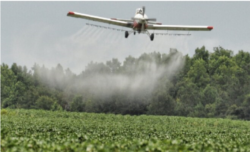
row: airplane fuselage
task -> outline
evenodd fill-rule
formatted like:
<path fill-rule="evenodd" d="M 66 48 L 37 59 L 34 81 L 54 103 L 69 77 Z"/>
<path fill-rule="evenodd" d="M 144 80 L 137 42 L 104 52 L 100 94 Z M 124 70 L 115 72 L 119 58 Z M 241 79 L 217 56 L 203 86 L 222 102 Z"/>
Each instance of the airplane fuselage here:
<path fill-rule="evenodd" d="M 144 20 L 148 18 L 146 15 L 147 14 L 144 14 L 144 18 L 141 14 L 137 14 L 134 16 L 133 25 L 133 29 L 139 32 L 143 31 L 147 29 L 147 21 Z M 144 27 L 143 25 L 144 23 Z"/>
<path fill-rule="evenodd" d="M 147 23 L 146 19 L 148 19 L 147 15 L 144 13 L 142 8 L 138 8 L 137 10 L 136 8 L 136 11 L 135 15 L 133 19 L 133 29 L 134 31 L 138 31 L 140 33 L 141 31 L 145 31 L 147 28 Z"/>

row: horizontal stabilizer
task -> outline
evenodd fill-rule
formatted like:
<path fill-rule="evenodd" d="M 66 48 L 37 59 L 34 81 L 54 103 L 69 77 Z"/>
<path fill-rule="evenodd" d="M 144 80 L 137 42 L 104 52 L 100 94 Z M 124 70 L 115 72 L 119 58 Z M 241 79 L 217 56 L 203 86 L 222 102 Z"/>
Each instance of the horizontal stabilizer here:
<path fill-rule="evenodd" d="M 149 18 L 147 19 L 145 20 L 147 21 L 156 21 L 156 18 Z"/>

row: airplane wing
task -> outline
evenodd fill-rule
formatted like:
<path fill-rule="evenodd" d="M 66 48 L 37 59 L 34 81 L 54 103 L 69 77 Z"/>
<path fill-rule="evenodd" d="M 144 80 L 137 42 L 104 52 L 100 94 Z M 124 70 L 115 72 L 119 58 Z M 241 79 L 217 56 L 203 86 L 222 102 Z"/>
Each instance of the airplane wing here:
<path fill-rule="evenodd" d="M 68 12 L 67 16 L 73 17 L 86 19 L 90 20 L 97 21 L 110 24 L 121 26 L 126 27 L 131 27 L 131 23 L 124 21 L 119 20 L 115 18 L 110 18 L 112 19 L 101 17 L 96 16 L 85 14 L 83 14 L 75 12 Z"/>
<path fill-rule="evenodd" d="M 154 30 L 177 30 L 184 31 L 182 30 L 187 31 L 211 31 L 213 28 L 213 26 L 194 26 L 178 25 L 148 25 L 147 29 Z"/>
<path fill-rule="evenodd" d="M 133 20 L 126 19 L 122 19 L 116 18 L 118 19 L 114 18 L 111 18 L 111 19 L 120 21 L 129 22 L 133 22 Z"/>

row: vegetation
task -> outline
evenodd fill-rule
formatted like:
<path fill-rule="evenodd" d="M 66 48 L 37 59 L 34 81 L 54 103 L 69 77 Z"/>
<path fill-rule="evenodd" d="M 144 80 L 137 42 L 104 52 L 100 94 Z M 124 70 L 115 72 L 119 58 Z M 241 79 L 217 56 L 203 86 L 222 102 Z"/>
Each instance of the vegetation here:
<path fill-rule="evenodd" d="M 206 118 L 191 118 L 171 116 L 150 116 L 142 115 L 138 116 L 106 114 L 98 114 L 78 112 L 52 111 L 15 109 L 16 110 L 9 109 L 7 114 L 2 115 L 1 120 L 1 151 L 9 151 L 13 152 L 26 151 L 56 151 L 60 152 L 69 151 L 86 151 L 90 152 L 99 151 L 172 151 L 218 151 L 222 152 L 229 151 L 241 151 L 243 152 L 250 151 L 250 122 L 237 120 Z"/>
<path fill-rule="evenodd" d="M 8 108 L 38 109 L 51 110 L 60 110 L 84 112 L 106 113 L 140 115 L 140 114 L 167 115 L 199 117 L 214 117 L 250 120 L 250 52 L 239 51 L 235 56 L 232 51 L 219 47 L 214 48 L 214 52 L 210 53 L 203 47 L 196 49 L 193 57 L 185 56 L 180 57 L 185 62 L 171 77 L 168 71 L 159 76 L 153 84 L 133 90 L 129 89 L 125 90 L 109 87 L 113 82 L 105 78 L 109 77 L 122 78 L 135 79 L 140 75 L 146 75 L 153 76 L 157 74 L 159 69 L 163 67 L 173 67 L 173 58 L 177 52 L 171 52 L 167 55 L 158 53 L 142 54 L 138 59 L 130 56 L 126 58 L 123 65 L 116 59 L 102 63 L 89 63 L 83 72 L 77 75 L 72 73 L 70 69 L 64 70 L 60 63 L 56 67 L 51 69 L 35 64 L 30 72 L 26 67 L 19 66 L 15 63 L 10 67 L 3 63 L 1 66 L 1 108 Z M 90 78 L 98 77 L 102 78 L 92 82 L 91 87 L 86 87 L 86 84 L 90 82 Z M 152 71 L 147 72 L 148 65 L 155 65 L 156 71 Z M 143 80 L 141 84 L 151 81 L 153 79 L 149 78 Z M 131 85 L 138 84 L 132 81 Z M 104 85 L 100 86 L 101 81 Z M 142 64 L 144 63 L 153 63 L 151 64 Z"/>

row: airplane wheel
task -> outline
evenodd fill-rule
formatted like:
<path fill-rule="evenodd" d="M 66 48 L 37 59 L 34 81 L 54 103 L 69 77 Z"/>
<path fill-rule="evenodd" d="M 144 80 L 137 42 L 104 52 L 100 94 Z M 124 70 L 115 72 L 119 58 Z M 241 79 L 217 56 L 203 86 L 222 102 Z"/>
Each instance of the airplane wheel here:
<path fill-rule="evenodd" d="M 128 31 L 126 31 L 125 33 L 125 37 L 126 39 L 129 35 Z"/>
<path fill-rule="evenodd" d="M 155 40 L 154 39 L 154 36 L 153 32 L 150 36 L 151 41 Z"/>

